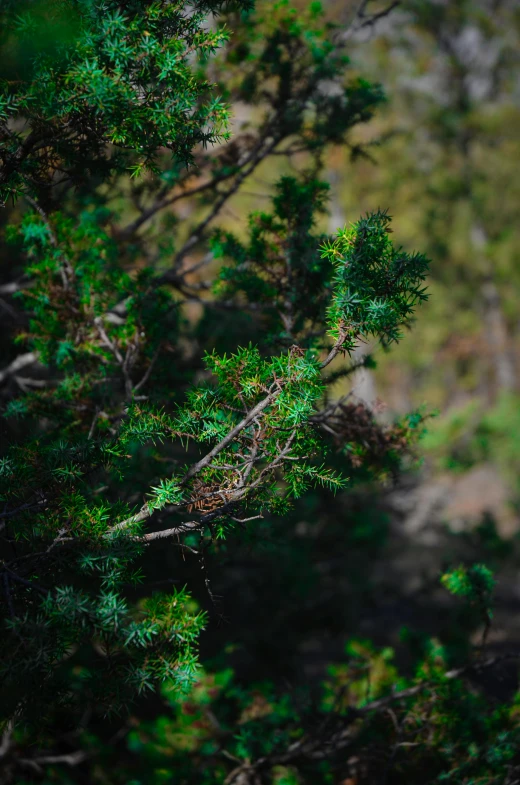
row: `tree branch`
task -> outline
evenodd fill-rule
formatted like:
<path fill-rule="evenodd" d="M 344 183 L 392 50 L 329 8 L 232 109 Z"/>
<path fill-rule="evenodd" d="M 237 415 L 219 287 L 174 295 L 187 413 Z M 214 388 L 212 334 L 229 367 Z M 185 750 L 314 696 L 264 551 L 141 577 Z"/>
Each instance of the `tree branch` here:
<path fill-rule="evenodd" d="M 8 377 L 13 376 L 24 367 L 36 363 L 38 360 L 38 352 L 29 352 L 17 356 L 7 367 L 0 371 L 0 384 L 4 382 Z"/>

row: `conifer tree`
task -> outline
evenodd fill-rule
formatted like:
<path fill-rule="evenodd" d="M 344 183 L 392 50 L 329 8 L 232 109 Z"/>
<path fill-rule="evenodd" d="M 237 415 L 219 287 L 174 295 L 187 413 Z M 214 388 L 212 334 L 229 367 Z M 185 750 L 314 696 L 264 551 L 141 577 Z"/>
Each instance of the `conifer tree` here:
<path fill-rule="evenodd" d="M 3 64 L 0 142 L 2 200 L 12 213 L 3 237 L 25 271 L 12 286 L 25 323 L 14 343 L 25 348 L 5 368 L 13 383 L 3 413 L 6 437 L 0 462 L 2 562 L 1 713 L 6 780 L 75 781 L 59 764 L 80 765 L 89 755 L 87 748 L 64 754 L 55 744 L 62 727 L 84 730 L 88 717 L 124 715 L 133 701 L 163 685 L 176 712 L 199 699 L 205 706 L 228 686 L 226 698 L 247 715 L 247 700 L 217 674 L 204 677 L 197 656 L 199 634 L 210 621 L 190 596 L 190 587 L 158 590 L 149 581 L 154 549 L 170 548 L 195 557 L 205 575 L 207 554 L 245 528 L 254 543 L 258 522 L 287 515 L 294 501 L 317 485 L 336 492 L 346 487 L 350 469 L 364 466 L 377 474 L 395 466 L 419 429 L 421 415 L 385 429 L 368 414 L 329 394 L 334 380 L 351 372 L 348 356 L 360 341 L 375 340 L 387 348 L 399 340 L 425 296 L 426 258 L 393 245 L 388 212 L 377 210 L 328 238 L 317 230 L 328 187 L 319 179 L 322 153 L 329 144 L 348 144 L 350 128 L 369 117 L 383 98 L 381 88 L 350 76 L 340 34 L 323 21 L 316 2 L 301 16 L 282 1 L 262 19 L 244 1 L 226 9 L 219 0 L 196 2 L 49 2 L 2 6 Z M 391 703 L 397 678 L 386 654 L 379 656 L 368 646 L 352 653 L 378 666 L 381 677 L 366 707 L 351 674 L 334 673 L 324 705 L 325 724 L 305 733 L 289 697 L 268 713 L 267 725 L 246 727 L 238 715 L 227 768 L 215 759 L 215 743 L 193 744 L 167 775 L 170 782 L 260 782 L 331 781 L 326 763 L 344 749 L 352 717 L 362 721 L 358 744 L 395 746 L 378 711 Z M 467 757 L 463 744 L 474 725 L 463 722 L 478 704 L 459 682 L 465 668 L 449 671 L 442 652 L 429 645 L 413 685 L 402 683 L 398 701 L 415 698 L 417 757 L 411 756 L 409 782 L 431 753 L 440 774 L 447 759 L 454 777 L 480 764 L 503 774 L 516 738 L 507 709 L 485 721 L 484 752 Z M 247 230 L 214 229 L 224 207 L 258 166 L 272 156 L 291 161 L 298 154 L 306 161 L 297 176 L 278 177 L 269 209 L 252 213 Z M 468 599 L 488 625 L 492 577 L 483 565 L 446 574 L 447 590 Z M 231 137 L 228 105 L 221 96 L 263 108 L 258 124 Z M 446 753 L 442 726 L 432 752 L 417 741 L 452 701 L 453 753 Z M 222 351 L 206 333 L 216 316 L 227 324 L 246 318 L 252 327 L 226 336 Z M 195 300 L 211 315 L 194 330 L 184 319 L 183 305 Z M 195 200 L 194 219 L 183 224 L 170 209 Z M 214 281 L 193 276 L 220 259 Z M 35 366 L 35 376 L 19 377 L 23 363 Z M 310 774 L 297 774 L 299 758 L 311 764 Z M 129 781 L 125 768 L 113 773 L 113 781 Z M 162 775 L 144 772 L 142 781 L 159 782 Z M 188 342 L 200 352 L 195 360 L 182 347 Z M 436 690 L 439 696 L 433 710 L 425 697 Z M 363 754 L 358 777 L 370 777 Z M 208 596 L 216 604 L 209 577 L 205 577 Z"/>

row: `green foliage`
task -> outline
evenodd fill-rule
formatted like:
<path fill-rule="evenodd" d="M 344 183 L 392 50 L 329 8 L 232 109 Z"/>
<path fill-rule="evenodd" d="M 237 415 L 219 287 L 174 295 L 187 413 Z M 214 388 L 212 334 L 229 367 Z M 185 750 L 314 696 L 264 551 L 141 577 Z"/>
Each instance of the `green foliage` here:
<path fill-rule="evenodd" d="M 325 391 L 321 370 L 331 359 L 320 362 L 320 338 L 313 341 L 314 347 L 306 350 L 297 345 L 266 359 L 251 345 L 231 355 L 206 354 L 205 367 L 214 381 L 193 387 L 187 392 L 186 403 L 170 414 L 155 409 L 136 395 L 143 382 L 136 381 L 135 368 L 146 362 L 150 370 L 170 306 L 169 299 L 154 291 L 154 308 L 146 307 L 150 274 L 144 270 L 134 280 L 117 264 L 117 247 L 100 226 L 100 215 L 88 211 L 81 214 L 77 226 L 57 213 L 52 224 L 28 214 L 11 238 L 22 240 L 29 261 L 28 272 L 36 283 L 22 298 L 33 306 L 29 332 L 24 337 L 45 363 L 63 375 L 57 386 L 25 396 L 25 414 L 45 416 L 55 423 L 35 439 L 12 447 L 19 483 L 11 485 L 12 470 L 7 462 L 2 494 L 11 515 L 17 515 L 15 539 L 30 549 L 24 557 L 37 566 L 41 547 L 51 555 L 44 569 L 54 576 L 54 600 L 48 599 L 33 618 L 34 608 L 8 625 L 6 652 L 17 637 L 26 641 L 35 625 L 50 628 L 44 643 L 36 643 L 38 653 L 43 647 L 28 695 L 40 678 L 57 698 L 60 692 L 53 673 L 67 649 L 103 636 L 107 650 L 124 648 L 124 659 L 133 663 L 125 684 L 134 684 L 140 692 L 176 669 L 181 683 L 192 674 L 192 648 L 182 653 L 171 651 L 169 660 L 159 647 L 155 623 L 145 622 L 141 633 L 122 621 L 129 612 L 119 590 L 146 542 L 195 529 L 203 534 L 207 526 L 211 537 L 224 537 L 243 514 L 287 511 L 291 499 L 297 499 L 316 482 L 335 491 L 345 486 L 345 479 L 322 459 L 328 453 L 312 419 Z M 135 444 L 178 439 L 212 448 L 198 462 L 150 484 L 148 499 L 135 514 L 122 502 L 99 496 L 92 486 L 92 476 L 124 478 Z M 6 657 L 13 693 L 18 695 L 35 652 L 27 643 L 26 659 Z M 406 283 L 416 279 L 399 276 L 381 293 L 381 305 L 398 312 Z M 95 575 L 109 594 L 88 593 L 68 582 L 74 577 L 74 567 Z M 142 523 L 164 508 L 180 520 L 167 531 L 144 532 Z M 141 610 L 167 631 L 166 640 L 171 640 L 172 621 L 166 606 L 152 613 L 145 605 Z M 302 200 L 303 217 L 293 208 L 293 231 L 312 226 L 312 207 Z M 366 299 L 357 307 L 363 322 L 372 317 L 373 301 Z M 387 322 L 372 320 L 372 331 L 388 335 Z M 120 302 L 125 302 L 126 318 L 110 319 Z M 183 513 L 197 510 L 200 521 L 183 522 Z M 107 703 L 123 701 L 112 690 L 103 691 Z M 349 349 L 360 328 L 353 323 L 349 328 Z M 101 410 L 109 427 L 99 428 L 93 438 Z M 279 188 L 306 188 L 286 179 Z M 71 554 L 64 565 L 58 555 L 65 548 Z M 265 245 L 253 245 L 261 263 Z M 357 273 L 360 288 L 367 287 L 362 270 Z M 27 605 L 24 591 L 17 598 L 22 607 Z M 185 640 L 191 644 L 199 625 L 193 620 L 194 634 Z M 16 558 L 6 568 L 15 576 Z M 146 365 L 141 365 L 142 378 L 147 381 Z M 344 346 L 337 341 L 332 356 Z M 107 638 L 112 624 L 115 640 Z M 114 670 L 114 690 L 120 679 Z M 103 679 L 95 678 L 102 691 Z"/>
<path fill-rule="evenodd" d="M 475 564 L 468 568 L 461 566 L 444 574 L 441 579 L 442 583 L 449 592 L 456 596 L 462 596 L 470 599 L 479 596 L 490 596 L 493 590 L 495 581 L 491 572 L 485 565 Z"/>
<path fill-rule="evenodd" d="M 60 376 L 55 390 L 26 396 L 23 412 L 15 409 L 12 414 L 35 414 L 53 417 L 59 411 L 60 428 L 65 426 L 64 418 L 67 414 L 72 427 L 89 427 L 96 414 L 100 414 L 99 425 L 108 429 L 112 418 L 121 414 L 121 396 L 137 392 L 156 366 L 165 345 L 175 340 L 178 333 L 178 312 L 168 292 L 160 288 L 150 289 L 151 270 L 144 268 L 134 275 L 128 274 L 118 262 L 118 247 L 105 228 L 111 215 L 101 208 L 82 211 L 75 221 L 60 213 L 54 214 L 52 226 L 37 214 L 26 213 L 20 226 L 7 228 L 8 238 L 23 250 L 28 260 L 26 270 L 34 286 L 18 293 L 26 308 L 31 308 L 28 330 L 17 335 L 18 342 L 24 341 L 43 363 Z"/>
<path fill-rule="evenodd" d="M 362 219 L 350 229 L 339 230 L 335 239 L 324 243 L 320 253 L 323 237 L 311 234 L 317 212 L 323 210 L 327 189 L 325 184 L 309 179 L 300 184 L 293 178 L 285 177 L 277 185 L 273 201 L 274 213 L 256 213 L 250 220 L 250 241 L 246 247 L 230 233 L 218 235 L 214 241 L 214 251 L 221 256 L 232 256 L 235 266 L 222 268 L 217 293 L 224 297 L 243 292 L 248 301 L 267 302 L 272 309 L 271 319 L 282 322 L 283 331 L 275 336 L 280 340 L 299 339 L 322 322 L 327 321 L 330 335 L 336 340 L 341 336 L 346 349 L 352 350 L 360 337 L 377 336 L 384 346 L 399 340 L 401 327 L 409 324 L 416 304 L 426 299 L 424 283 L 429 261 L 421 254 L 408 254 L 394 247 L 389 236 L 391 218 L 385 213 L 379 212 Z M 315 293 L 309 305 L 308 291 Z"/>
<path fill-rule="evenodd" d="M 399 686 L 399 680 L 396 668 L 393 664 L 394 652 L 390 647 L 379 652 L 370 641 L 352 640 L 346 644 L 345 652 L 348 657 L 348 662 L 329 666 L 329 676 L 330 680 L 324 683 L 324 694 L 321 707 L 326 711 L 334 711 L 342 714 L 349 711 L 349 707 L 365 705 L 387 693 L 391 689 Z M 401 679 L 401 687 L 406 685 Z"/>
<path fill-rule="evenodd" d="M 400 328 L 409 324 L 416 303 L 426 299 L 424 283 L 428 267 L 428 260 L 421 254 L 408 254 L 394 247 L 389 237 L 390 219 L 386 213 L 378 212 L 361 220 L 350 229 L 339 230 L 335 239 L 325 244 L 322 253 L 335 267 L 335 288 L 328 314 L 329 332 L 336 341 L 344 330 L 347 335 L 347 347 L 354 348 L 356 336 L 377 336 L 385 347 L 400 339 Z"/>
<path fill-rule="evenodd" d="M 23 708 L 25 718 L 35 722 L 42 717 L 42 703 L 47 702 L 45 718 L 61 706 L 80 708 L 86 702 L 94 702 L 99 708 L 109 712 L 121 712 L 136 695 L 153 689 L 155 684 L 169 678 L 173 690 L 185 691 L 194 680 L 198 669 L 193 645 L 204 625 L 204 614 L 192 613 L 185 592 L 149 599 L 138 608 L 132 610 L 121 595 L 109 588 L 88 595 L 72 585 L 62 585 L 45 596 L 36 615 L 27 613 L 7 622 L 7 637 L 16 644 L 3 651 L 2 670 L 4 705 L 3 711 L 7 714 Z M 114 583 L 114 573 L 120 565 L 120 559 L 104 560 L 86 555 L 80 568 L 87 573 L 106 569 L 104 577 L 109 585 Z M 32 704 L 35 692 L 39 695 L 38 706 Z"/>
<path fill-rule="evenodd" d="M 221 266 L 215 289 L 217 295 L 223 298 L 243 295 L 246 307 L 256 303 L 262 303 L 268 328 L 266 339 L 268 346 L 271 341 L 292 343 L 297 338 L 299 342 L 308 343 L 308 333 L 323 321 L 330 296 L 332 267 L 320 259 L 319 248 L 324 236 L 313 233 L 316 221 L 325 208 L 328 191 L 328 185 L 308 176 L 300 182 L 294 177 L 285 176 L 276 185 L 273 200 L 273 212 L 254 213 L 250 218 L 248 243 L 244 244 L 229 232 L 219 232 L 213 239 L 212 247 L 216 258 L 232 259 L 232 266 Z M 313 292 L 313 297 L 309 299 L 308 292 Z"/>
<path fill-rule="evenodd" d="M 131 730 L 127 742 L 128 761 L 112 770 L 115 785 L 125 782 L 172 783 L 180 778 L 184 783 L 225 783 L 242 773 L 261 771 L 266 784 L 314 782 L 324 785 L 337 780 L 344 768 L 345 748 L 356 751 L 349 763 L 348 774 L 368 783 L 382 774 L 388 765 L 383 750 L 393 748 L 392 781 L 424 783 L 426 765 L 428 782 L 480 783 L 495 784 L 506 781 L 517 760 L 519 702 L 515 700 L 509 708 L 493 706 L 481 696 L 466 689 L 461 678 L 446 678 L 442 670 L 444 652 L 432 640 L 416 680 L 397 679 L 390 650 L 377 651 L 369 642 L 354 641 L 347 647 L 348 663 L 331 667 L 331 679 L 324 685 L 322 705 L 319 709 L 308 691 L 297 695 L 281 694 L 265 681 L 243 689 L 230 670 L 203 673 L 187 695 L 181 698 L 166 685 L 165 692 L 169 704 L 164 714 Z M 100 751 L 98 739 L 91 737 L 85 742 L 91 753 L 104 754 L 107 764 L 111 759 L 109 750 Z M 392 702 L 392 692 L 401 698 Z"/>
<path fill-rule="evenodd" d="M 257 12 L 245 18 L 227 55 L 226 62 L 228 70 L 223 73 L 228 88 L 237 85 L 237 98 L 257 106 L 262 104 L 270 94 L 275 112 L 272 123 L 276 134 L 298 136 L 297 150 L 306 149 L 321 157 L 325 145 L 342 143 L 346 132 L 353 126 L 370 118 L 375 110 L 384 100 L 383 88 L 364 79 L 352 77 L 344 83 L 349 62 L 334 25 L 324 21 L 324 12 L 315 2 L 304 8 L 293 7 L 287 0 L 280 0 L 264 7 L 260 6 Z M 328 80 L 337 88 L 332 90 L 323 89 Z"/>
<path fill-rule="evenodd" d="M 441 582 L 450 593 L 456 596 L 465 598 L 469 605 L 476 607 L 483 626 L 482 642 L 485 643 L 491 625 L 492 615 L 492 594 L 495 584 L 495 580 L 489 568 L 482 564 L 474 564 L 468 567 L 462 565 L 442 575 Z"/>
<path fill-rule="evenodd" d="M 117 2 L 65 2 L 54 0 L 39 4 L 4 5 L 0 22 L 3 29 L 12 31 L 4 43 L 6 60 L 2 83 L 2 104 L 4 117 L 25 116 L 24 131 L 7 131 L 3 140 L 4 165 L 0 195 L 3 202 L 47 184 L 54 173 L 65 168 L 79 184 L 91 173 L 106 178 L 108 173 L 129 170 L 136 174 L 145 169 L 157 171 L 156 158 L 161 147 L 169 150 L 174 158 L 190 162 L 194 144 L 214 142 L 226 137 L 227 110 L 218 97 L 208 93 L 210 86 L 207 80 L 192 68 L 191 55 L 204 59 L 222 45 L 228 35 L 225 30 L 210 31 L 204 26 L 209 12 L 220 9 L 220 2 L 197 2 L 190 14 L 183 14 L 183 3 L 130 3 L 123 9 Z M 50 47 L 39 42 L 40 30 L 55 25 L 57 20 L 67 31 Z"/>
<path fill-rule="evenodd" d="M 15 301 L 26 320 L 16 339 L 38 363 L 40 375 L 7 400 L 2 415 L 9 436 L 0 460 L 2 619 L 0 651 L 2 751 L 6 749 L 8 782 L 27 772 L 56 783 L 73 783 L 76 774 L 61 767 L 62 728 L 82 749 L 91 782 L 107 781 L 95 758 L 105 763 L 112 783 L 334 783 L 348 775 L 370 783 L 376 749 L 392 750 L 402 782 L 419 783 L 426 767 L 436 779 L 469 782 L 506 776 L 517 740 L 515 706 L 493 709 L 464 685 L 465 668 L 449 672 L 447 649 L 433 640 L 426 643 L 412 678 L 399 674 L 393 651 L 353 637 L 346 649 L 347 661 L 332 665 L 322 690 L 282 690 L 270 680 L 236 678 L 224 652 L 216 668 L 200 667 L 197 642 L 219 604 L 207 570 L 245 542 L 252 552 L 276 548 L 268 539 L 301 502 L 341 498 L 351 475 L 363 480 L 395 475 L 423 426 L 422 411 L 385 426 L 364 405 L 330 398 L 333 385 L 357 370 L 346 358 L 369 336 L 386 347 L 398 341 L 425 295 L 426 257 L 393 246 L 388 213 L 377 210 L 330 238 L 319 229 L 329 191 L 319 176 L 327 146 L 348 144 L 349 130 L 371 116 L 384 97 L 379 86 L 349 76 L 342 38 L 314 3 L 303 13 L 281 1 L 263 14 L 238 1 L 221 22 L 222 2 L 50 1 L 2 6 L 0 136 L 2 200 L 20 198 L 4 236 L 26 271 Z M 306 156 L 301 175 L 277 178 L 269 209 L 250 214 L 247 232 L 218 229 L 210 242 L 208 227 L 259 164 L 273 154 Z M 478 564 L 443 575 L 447 590 L 475 604 L 488 626 L 493 579 L 488 569 Z M 371 544 L 387 527 L 380 512 L 352 514 L 349 542 Z M 218 94 L 260 110 L 253 126 L 230 142 L 227 109 Z M 320 543 L 298 546 L 278 571 L 304 585 L 303 563 Z M 171 213 L 141 232 L 141 226 L 182 199 L 191 199 L 185 226 Z M 127 713 L 152 693 L 162 707 L 140 723 Z M 105 717 L 125 715 L 123 732 L 103 737 Z M 193 578 L 184 589 L 184 559 L 196 561 L 204 595 Z M 216 282 L 193 279 L 207 261 L 219 261 Z M 221 320 L 227 348 L 218 349 L 206 325 Z M 187 318 L 193 301 L 206 312 L 195 328 Z M 112 738 L 123 739 L 125 754 L 114 765 Z M 278 603 L 293 590 L 280 584 Z M 55 25 L 55 40 L 38 31 Z M 356 748 L 355 766 L 343 753 Z M 240 331 L 244 313 L 253 329 Z"/>

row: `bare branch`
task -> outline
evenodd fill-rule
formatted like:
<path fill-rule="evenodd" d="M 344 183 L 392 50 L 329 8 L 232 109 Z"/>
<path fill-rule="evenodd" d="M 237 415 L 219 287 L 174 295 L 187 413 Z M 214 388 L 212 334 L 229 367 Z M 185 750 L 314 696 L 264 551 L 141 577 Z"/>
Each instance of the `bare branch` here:
<path fill-rule="evenodd" d="M 15 720 L 11 719 L 7 722 L 6 727 L 1 739 L 0 744 L 0 758 L 5 757 L 11 748 L 13 731 L 14 729 L 14 721 Z"/>
<path fill-rule="evenodd" d="M 347 336 L 347 333 L 343 326 L 341 326 L 339 336 L 337 340 L 324 361 L 321 363 L 320 368 L 322 369 L 328 366 L 342 350 L 344 344 Z"/>
<path fill-rule="evenodd" d="M 230 516 L 233 521 L 243 524 L 244 523 L 259 519 L 263 519 L 264 515 L 260 514 L 259 515 L 253 516 L 246 518 L 241 519 L 236 517 Z"/>
<path fill-rule="evenodd" d="M 0 384 L 4 382 L 9 377 L 14 375 L 23 368 L 35 363 L 38 361 L 38 352 L 29 352 L 18 356 L 9 365 L 0 372 Z"/>
<path fill-rule="evenodd" d="M 379 11 L 372 14 L 366 13 L 370 0 L 361 0 L 361 1 L 351 21 L 341 32 L 339 38 L 343 43 L 360 31 L 368 27 L 373 28 L 378 21 L 386 17 L 396 8 L 401 4 L 401 0 L 395 0 L 386 7 Z"/>
<path fill-rule="evenodd" d="M 51 764 L 64 764 L 73 767 L 78 765 L 85 761 L 88 757 L 86 752 L 79 750 L 75 752 L 61 755 L 48 755 L 32 758 L 20 758 L 18 763 L 32 769 L 39 774 L 43 773 L 43 766 Z"/>
<path fill-rule="evenodd" d="M 20 281 L 15 281 L 0 285 L 0 295 L 9 295 L 26 288 L 28 288 L 29 284 L 26 280 L 20 279 Z"/>
<path fill-rule="evenodd" d="M 136 393 L 145 385 L 149 378 L 155 364 L 159 355 L 161 346 L 159 345 L 156 350 L 147 369 L 144 374 L 140 381 L 133 387 L 133 392 Z"/>
<path fill-rule="evenodd" d="M 201 528 L 203 524 L 201 521 L 190 521 L 168 529 L 148 533 L 140 537 L 132 538 L 137 542 L 147 543 L 159 539 L 163 539 L 193 531 Z"/>

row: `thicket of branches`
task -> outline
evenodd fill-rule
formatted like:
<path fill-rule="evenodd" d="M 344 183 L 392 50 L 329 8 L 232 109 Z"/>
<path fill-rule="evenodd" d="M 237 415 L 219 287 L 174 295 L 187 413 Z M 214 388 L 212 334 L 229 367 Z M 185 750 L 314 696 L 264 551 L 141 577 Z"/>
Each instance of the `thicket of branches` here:
<path fill-rule="evenodd" d="M 221 613 L 209 570 L 244 537 L 252 550 L 318 486 L 330 506 L 358 478 L 391 478 L 422 431 L 423 414 L 413 412 L 401 422 L 383 426 L 366 407 L 332 391 L 357 368 L 348 358 L 367 340 L 391 350 L 426 297 L 427 258 L 393 245 L 390 214 L 381 209 L 328 237 L 318 230 L 329 187 L 320 179 L 324 153 L 332 145 L 350 145 L 354 159 L 364 150 L 351 142 L 351 129 L 370 118 L 384 98 L 381 88 L 353 75 L 345 51 L 349 31 L 324 23 L 318 2 L 302 14 L 283 1 L 256 13 L 248 2 L 133 2 L 48 0 L 40 3 L 4 3 L 1 14 L 0 181 L 7 220 L 2 261 L 15 329 L 4 367 L 0 515 L 2 604 L 0 753 L 5 781 L 233 783 L 517 782 L 518 705 L 491 703 L 469 679 L 499 662 L 467 644 L 460 662 L 436 640 L 421 641 L 411 676 L 398 675 L 390 651 L 351 641 L 346 664 L 335 667 L 320 697 L 235 680 L 228 666 L 202 669 L 198 656 L 199 635 Z M 286 172 L 272 184 L 272 202 L 233 232 L 217 226 L 226 207 L 254 171 L 270 159 Z M 494 579 L 485 565 L 452 568 L 442 578 L 447 590 L 463 598 L 486 634 Z M 167 549 L 190 561 L 203 576 L 209 613 L 171 576 L 155 580 L 154 564 Z M 130 729 L 124 720 L 131 705 L 162 688 L 171 714 Z M 246 106 L 249 121 L 231 135 L 229 104 Z M 369 25 L 383 13 L 364 4 L 353 24 Z M 122 730 L 106 735 L 103 717 L 119 717 Z M 127 752 L 113 756 L 115 739 L 128 738 Z M 186 308 L 195 302 L 203 316 L 190 322 Z"/>

